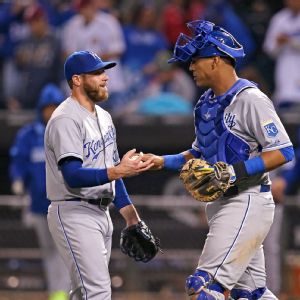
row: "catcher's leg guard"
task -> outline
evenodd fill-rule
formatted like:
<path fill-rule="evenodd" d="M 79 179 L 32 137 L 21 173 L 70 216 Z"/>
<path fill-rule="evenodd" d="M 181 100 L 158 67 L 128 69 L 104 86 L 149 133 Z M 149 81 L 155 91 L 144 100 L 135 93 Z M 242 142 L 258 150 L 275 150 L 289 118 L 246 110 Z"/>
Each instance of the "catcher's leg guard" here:
<path fill-rule="evenodd" d="M 266 289 L 265 287 L 261 288 L 258 288 L 251 292 L 246 290 L 238 289 L 233 289 L 230 294 L 230 299 L 233 300 L 257 300 L 261 298 L 264 293 L 265 293 Z"/>
<path fill-rule="evenodd" d="M 194 274 L 189 276 L 186 280 L 186 291 L 189 296 L 195 295 L 197 297 L 193 299 L 200 300 L 223 300 L 225 299 L 224 294 L 223 294 L 225 290 L 224 289 L 219 283 L 215 282 L 212 281 L 212 279 L 211 275 L 206 272 L 201 270 L 197 270 Z"/>

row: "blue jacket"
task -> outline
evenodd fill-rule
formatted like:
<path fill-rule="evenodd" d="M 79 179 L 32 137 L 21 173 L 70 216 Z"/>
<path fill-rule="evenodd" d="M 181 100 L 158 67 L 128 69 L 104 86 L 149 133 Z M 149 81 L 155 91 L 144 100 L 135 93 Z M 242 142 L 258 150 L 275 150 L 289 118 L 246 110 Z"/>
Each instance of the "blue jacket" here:
<path fill-rule="evenodd" d="M 42 91 L 39 99 L 38 108 L 37 120 L 21 128 L 17 134 L 15 141 L 10 150 L 10 156 L 11 160 L 10 167 L 10 177 L 12 181 L 19 179 L 23 181 L 25 187 L 31 198 L 30 208 L 32 212 L 42 214 L 47 214 L 48 207 L 50 203 L 46 196 L 46 179 L 45 164 L 44 141 L 45 124 L 43 123 L 41 113 L 44 107 L 50 105 L 58 106 L 63 99 L 63 95 L 59 89 L 53 84 L 48 84 Z"/>

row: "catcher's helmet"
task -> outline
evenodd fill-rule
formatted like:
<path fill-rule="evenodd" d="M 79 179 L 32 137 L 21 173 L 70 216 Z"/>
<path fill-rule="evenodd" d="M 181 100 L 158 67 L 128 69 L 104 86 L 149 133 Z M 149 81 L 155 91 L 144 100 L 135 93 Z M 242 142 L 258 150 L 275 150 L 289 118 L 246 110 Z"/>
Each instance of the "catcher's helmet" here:
<path fill-rule="evenodd" d="M 217 26 L 211 22 L 198 20 L 187 23 L 188 28 L 192 31 L 193 35 L 191 36 L 181 33 L 177 40 L 174 48 L 173 57 L 168 62 L 170 63 L 178 61 L 186 62 L 190 60 L 194 57 L 210 57 L 214 56 L 229 57 L 235 61 L 237 58 L 241 58 L 245 56 L 243 47 L 231 34 L 221 27 Z"/>

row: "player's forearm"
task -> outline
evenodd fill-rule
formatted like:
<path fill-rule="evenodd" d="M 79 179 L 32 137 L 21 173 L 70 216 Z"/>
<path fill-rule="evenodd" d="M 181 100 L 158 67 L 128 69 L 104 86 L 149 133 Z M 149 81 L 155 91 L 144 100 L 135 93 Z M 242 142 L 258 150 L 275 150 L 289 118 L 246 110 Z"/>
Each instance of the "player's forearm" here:
<path fill-rule="evenodd" d="M 283 153 L 279 150 L 276 150 L 268 152 L 263 152 L 261 155 L 261 157 L 264 163 L 267 172 L 275 169 L 286 163 L 292 159 L 290 159 L 286 158 Z"/>
<path fill-rule="evenodd" d="M 286 163 L 294 158 L 294 154 L 293 147 L 292 146 L 281 149 L 272 151 L 264 152 L 259 156 L 255 157 L 243 162 L 239 162 L 233 165 L 233 166 L 237 180 L 238 181 L 241 179 L 245 178 L 273 170 Z"/>
<path fill-rule="evenodd" d="M 122 169 L 117 166 L 113 167 L 107 168 L 107 174 L 110 181 L 116 180 L 121 178 L 125 177 L 125 175 L 123 171 L 122 173 Z"/>
<path fill-rule="evenodd" d="M 129 205 L 128 205 L 120 209 L 119 211 L 125 220 L 126 221 L 126 225 L 129 226 L 138 223 L 140 220 L 140 218 L 133 204 Z"/>

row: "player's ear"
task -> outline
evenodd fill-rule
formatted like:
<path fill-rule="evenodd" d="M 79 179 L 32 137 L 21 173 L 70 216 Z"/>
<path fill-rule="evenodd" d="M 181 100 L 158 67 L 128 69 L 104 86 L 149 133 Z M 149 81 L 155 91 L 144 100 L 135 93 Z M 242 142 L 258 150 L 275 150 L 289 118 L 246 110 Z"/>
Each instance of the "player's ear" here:
<path fill-rule="evenodd" d="M 74 86 L 80 86 L 81 82 L 81 77 L 78 75 L 73 75 L 72 77 L 72 81 Z"/>
<path fill-rule="evenodd" d="M 220 57 L 219 56 L 215 56 L 213 57 L 212 58 L 212 63 L 211 67 L 212 65 L 212 70 L 216 69 L 216 68 L 220 63 Z"/>

